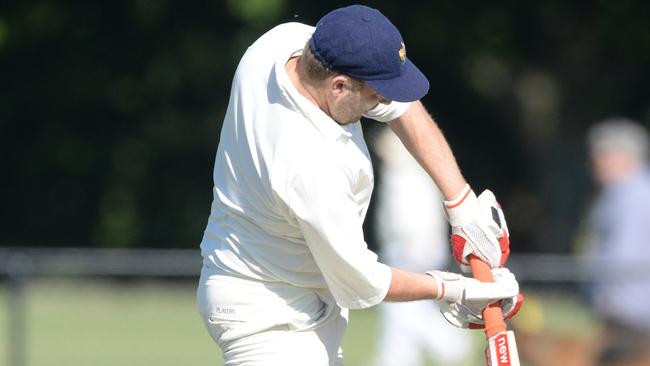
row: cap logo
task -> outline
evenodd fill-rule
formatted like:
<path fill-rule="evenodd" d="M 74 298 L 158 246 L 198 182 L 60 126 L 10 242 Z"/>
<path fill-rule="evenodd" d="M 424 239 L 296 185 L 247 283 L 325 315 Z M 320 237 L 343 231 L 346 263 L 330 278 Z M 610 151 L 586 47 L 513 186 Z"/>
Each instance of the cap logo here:
<path fill-rule="evenodd" d="M 405 62 L 406 58 L 406 53 L 405 46 L 403 42 L 401 42 L 401 46 L 399 50 L 399 56 L 402 63 Z"/>

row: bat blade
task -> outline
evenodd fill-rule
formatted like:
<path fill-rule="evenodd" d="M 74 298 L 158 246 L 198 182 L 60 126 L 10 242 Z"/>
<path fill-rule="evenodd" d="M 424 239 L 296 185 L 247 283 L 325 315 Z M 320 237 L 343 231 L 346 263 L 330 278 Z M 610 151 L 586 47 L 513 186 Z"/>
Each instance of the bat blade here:
<path fill-rule="evenodd" d="M 517 348 L 515 338 L 513 331 L 506 331 L 496 334 L 488 339 L 488 344 L 485 350 L 485 354 L 486 364 L 489 366 L 520 366 Z"/>
<path fill-rule="evenodd" d="M 485 350 L 485 357 L 487 366 L 520 366 L 514 333 L 512 331 L 508 331 L 502 315 L 502 309 L 496 304 L 492 304 L 484 309 L 483 314 L 485 325 L 485 332 L 488 345 Z M 473 255 L 470 259 L 470 264 L 472 269 L 473 277 L 483 282 L 493 282 L 493 278 L 489 265 Z"/>

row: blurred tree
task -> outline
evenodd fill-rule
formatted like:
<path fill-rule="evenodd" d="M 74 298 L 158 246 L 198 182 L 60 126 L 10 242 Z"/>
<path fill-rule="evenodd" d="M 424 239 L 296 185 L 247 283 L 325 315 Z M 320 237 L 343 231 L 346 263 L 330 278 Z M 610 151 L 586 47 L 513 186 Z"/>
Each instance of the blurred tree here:
<path fill-rule="evenodd" d="M 248 44 L 278 22 L 295 21 L 313 24 L 328 10 L 351 3 L 344 1 L 307 2 L 294 0 L 149 1 L 145 0 L 104 2 L 31 0 L 0 3 L 0 163 L 2 167 L 0 218 L 0 245 L 61 245 L 195 247 L 200 240 L 210 205 L 212 161 L 235 67 Z M 611 114 L 621 114 L 650 123 L 650 32 L 647 22 L 650 5 L 643 1 L 568 2 L 556 0 L 536 3 L 467 1 L 401 2 L 383 0 L 368 4 L 381 9 L 402 31 L 409 55 L 429 77 L 433 86 L 424 101 L 445 132 L 468 179 L 477 189 L 492 188 L 505 206 L 518 251 L 566 251 L 583 202 L 590 190 L 583 155 L 583 131 L 592 121 Z"/>

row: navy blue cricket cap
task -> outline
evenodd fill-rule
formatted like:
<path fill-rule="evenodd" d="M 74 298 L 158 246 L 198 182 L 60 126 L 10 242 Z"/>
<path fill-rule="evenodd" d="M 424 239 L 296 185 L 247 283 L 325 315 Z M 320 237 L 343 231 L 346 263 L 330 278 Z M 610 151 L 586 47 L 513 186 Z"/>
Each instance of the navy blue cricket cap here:
<path fill-rule="evenodd" d="M 406 57 L 405 46 L 399 31 L 382 13 L 375 9 L 358 4 L 334 10 L 322 17 L 317 24 L 310 42 L 310 49 L 318 60 L 327 68 L 366 83 L 385 98 L 400 102 L 409 102 L 418 100 L 428 93 L 429 82 L 419 69 Z"/>

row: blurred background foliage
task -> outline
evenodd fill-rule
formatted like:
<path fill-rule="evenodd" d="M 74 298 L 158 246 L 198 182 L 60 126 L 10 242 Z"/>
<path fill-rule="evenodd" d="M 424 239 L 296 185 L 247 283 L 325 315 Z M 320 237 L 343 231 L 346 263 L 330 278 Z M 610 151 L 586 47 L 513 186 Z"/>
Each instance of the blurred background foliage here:
<path fill-rule="evenodd" d="M 313 24 L 328 11 L 352 2 L 340 1 L 252 0 L 132 0 L 126 1 L 30 0 L 0 2 L 0 193 L 0 245 L 35 246 L 158 247 L 196 247 L 200 241 L 210 207 L 212 166 L 235 66 L 248 45 L 268 29 L 281 22 L 296 21 Z M 384 1 L 360 2 L 378 8 L 400 28 L 410 56 L 431 80 L 431 91 L 423 100 L 444 131 L 467 178 L 476 190 L 493 189 L 505 208 L 516 252 L 568 252 L 592 190 L 583 143 L 585 127 L 599 119 L 621 114 L 650 125 L 650 3 L 643 1 L 547 1 L 538 2 L 430 1 Z M 374 122 L 365 122 L 367 131 L 378 127 Z"/>

